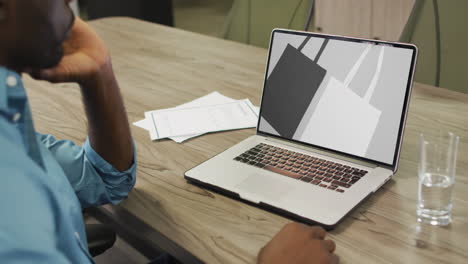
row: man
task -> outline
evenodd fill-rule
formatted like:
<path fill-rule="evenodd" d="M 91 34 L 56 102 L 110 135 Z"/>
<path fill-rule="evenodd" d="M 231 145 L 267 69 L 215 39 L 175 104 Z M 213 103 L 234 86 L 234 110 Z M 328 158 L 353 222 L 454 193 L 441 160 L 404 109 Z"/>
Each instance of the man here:
<path fill-rule="evenodd" d="M 0 92 L 0 258 L 0 263 L 92 263 L 93 259 L 89 255 L 81 212 L 82 208 L 109 203 L 117 203 L 126 198 L 128 193 L 134 187 L 136 166 L 135 152 L 123 103 L 113 71 L 109 54 L 102 41 L 88 25 L 74 16 L 68 6 L 70 0 L 0 0 Z M 20 73 L 28 73 L 35 78 L 51 82 L 74 82 L 79 83 L 88 122 L 88 137 L 83 146 L 78 146 L 70 141 L 58 140 L 51 136 L 37 133 L 34 128 L 26 95 L 20 77 Z M 331 240 L 324 240 L 325 231 L 317 226 L 313 228 L 298 224 L 288 224 L 259 254 L 259 263 L 336 263 L 335 246 Z"/>
<path fill-rule="evenodd" d="M 126 115 L 107 51 L 97 36 L 84 22 L 75 19 L 65 0 L 0 0 L 0 66 L 0 172 L 0 263 L 91 263 L 93 258 L 89 255 L 81 208 L 108 203 L 117 203 L 125 198 L 135 183 L 135 163 L 133 145 Z M 49 135 L 37 134 L 34 128 L 26 95 L 20 77 L 21 72 L 28 72 L 37 78 L 54 82 L 79 82 L 88 120 L 89 136 L 82 148 L 69 141 L 59 141 Z"/>

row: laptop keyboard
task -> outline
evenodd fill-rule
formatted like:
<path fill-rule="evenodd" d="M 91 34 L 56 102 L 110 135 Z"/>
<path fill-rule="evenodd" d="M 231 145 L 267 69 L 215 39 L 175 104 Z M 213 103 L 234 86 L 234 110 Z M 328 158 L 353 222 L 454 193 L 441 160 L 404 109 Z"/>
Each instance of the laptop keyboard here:
<path fill-rule="evenodd" d="M 250 165 L 270 171 L 324 188 L 341 193 L 343 193 L 369 172 L 363 170 L 303 154 L 262 143 L 234 158 L 234 160 Z"/>

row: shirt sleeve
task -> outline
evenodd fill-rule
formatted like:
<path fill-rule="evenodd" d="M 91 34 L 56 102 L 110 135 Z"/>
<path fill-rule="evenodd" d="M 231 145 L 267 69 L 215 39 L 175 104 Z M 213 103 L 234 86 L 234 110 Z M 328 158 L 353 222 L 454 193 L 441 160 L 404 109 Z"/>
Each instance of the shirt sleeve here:
<path fill-rule="evenodd" d="M 56 140 L 52 135 L 38 134 L 38 139 L 48 149 L 58 162 L 64 171 L 72 186 L 83 208 L 105 204 L 109 203 L 116 204 L 126 198 L 136 182 L 136 152 L 134 146 L 133 153 L 134 157 L 131 167 L 125 171 L 119 171 L 99 155 L 91 146 L 88 139 L 86 141 L 83 146 L 79 146 L 68 140 Z"/>

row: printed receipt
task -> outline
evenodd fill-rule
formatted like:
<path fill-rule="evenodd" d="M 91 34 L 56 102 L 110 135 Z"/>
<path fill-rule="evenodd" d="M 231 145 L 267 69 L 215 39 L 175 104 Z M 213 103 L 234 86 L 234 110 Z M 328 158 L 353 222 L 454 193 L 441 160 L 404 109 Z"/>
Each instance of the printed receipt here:
<path fill-rule="evenodd" d="M 150 130 L 151 140 L 156 140 L 170 137 L 174 137 L 197 134 L 230 130 L 256 127 L 258 120 L 258 112 L 248 98 L 234 102 L 216 105 L 192 107 L 180 109 L 174 108 L 154 111 L 145 113 L 146 119 L 151 121 L 152 125 Z"/>

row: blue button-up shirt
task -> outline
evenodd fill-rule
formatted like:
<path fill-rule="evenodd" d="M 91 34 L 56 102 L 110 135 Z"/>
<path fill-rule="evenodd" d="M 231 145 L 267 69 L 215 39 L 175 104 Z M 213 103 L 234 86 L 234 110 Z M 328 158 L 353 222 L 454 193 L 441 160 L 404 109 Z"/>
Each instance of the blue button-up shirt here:
<path fill-rule="evenodd" d="M 88 251 L 82 213 L 82 208 L 110 203 L 116 204 L 125 198 L 135 183 L 136 162 L 126 171 L 120 172 L 96 153 L 87 140 L 82 147 L 70 141 L 56 140 L 53 136 L 40 134 L 35 131 L 26 94 L 19 75 L 0 67 L 0 263 L 92 263 L 93 261 Z"/>

